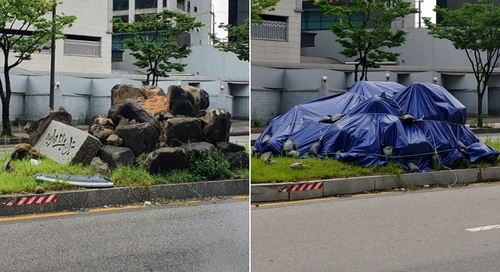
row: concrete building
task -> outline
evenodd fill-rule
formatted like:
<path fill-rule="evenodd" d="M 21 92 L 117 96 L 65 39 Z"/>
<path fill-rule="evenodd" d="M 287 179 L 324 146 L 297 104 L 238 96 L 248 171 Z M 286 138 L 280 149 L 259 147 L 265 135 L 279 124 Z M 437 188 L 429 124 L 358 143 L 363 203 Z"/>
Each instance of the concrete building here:
<path fill-rule="evenodd" d="M 141 87 L 145 78 L 144 73 L 131 64 L 135 61 L 125 54 L 122 62 L 112 64 L 112 26 L 110 22 L 113 16 L 127 16 L 132 17 L 147 12 L 157 12 L 159 7 L 181 10 L 194 16 L 200 17 L 202 21 L 209 22 L 203 29 L 193 31 L 191 41 L 197 41 L 192 48 L 192 54 L 181 62 L 188 64 L 184 73 L 173 74 L 169 77 L 160 79 L 159 86 L 166 90 L 171 84 L 191 85 L 205 89 L 210 95 L 210 109 L 220 107 L 228 109 L 235 118 L 249 118 L 249 63 L 238 60 L 235 54 L 222 52 L 208 45 L 208 35 L 212 16 L 211 11 L 211 1 L 196 0 L 192 1 L 169 0 L 157 1 L 157 7 L 150 8 L 154 1 L 129 0 L 125 1 L 110 0 L 106 1 L 90 0 L 86 1 L 66 0 L 58 7 L 57 11 L 78 16 L 72 28 L 64 30 L 68 37 L 65 41 L 56 41 L 56 67 L 55 80 L 60 83 L 55 91 L 55 109 L 63 105 L 72 115 L 76 124 L 88 121 L 93 116 L 107 112 L 111 104 L 110 89 L 117 84 L 129 84 Z M 40 118 L 49 111 L 49 91 L 50 51 L 46 50 L 34 55 L 32 60 L 26 61 L 17 69 L 11 70 L 12 94 L 10 110 L 10 120 L 32 120 Z"/>
<path fill-rule="evenodd" d="M 259 36 L 252 32 L 251 79 L 252 98 L 251 109 L 251 117 L 261 122 L 268 122 L 276 116 L 284 112 L 296 104 L 333 94 L 344 92 L 354 83 L 354 66 L 351 59 L 345 57 L 339 53 L 342 49 L 327 26 L 335 20 L 318 13 L 317 7 L 311 5 L 311 1 L 281 0 L 275 11 L 268 14 L 272 16 L 278 14 L 283 17 L 287 31 L 284 40 L 279 42 L 275 41 L 276 30 L 266 32 L 267 37 Z M 477 112 L 477 102 L 476 83 L 470 63 L 464 51 L 456 50 L 449 41 L 436 39 L 429 35 L 427 28 L 415 28 L 415 16 L 411 15 L 393 23 L 392 29 L 403 29 L 408 32 L 406 43 L 398 48 L 390 49 L 401 54 L 397 62 L 369 70 L 368 80 L 386 80 L 387 73 L 390 80 L 407 85 L 413 82 L 432 82 L 434 78 L 467 107 L 467 113 L 474 116 Z M 500 114 L 500 104 L 493 102 L 500 98 L 500 71 L 495 71 L 490 80 L 487 93 L 483 99 L 483 114 Z M 296 22 L 299 17 L 301 22 L 300 26 L 288 22 Z M 279 56 L 272 57 L 273 52 L 281 52 Z M 323 75 L 327 77 L 327 83 L 322 82 Z M 299 37 L 298 44 L 295 37 Z M 254 44 L 259 46 L 256 50 Z"/>
<path fill-rule="evenodd" d="M 228 24 L 233 25 L 239 25 L 243 24 L 246 19 L 249 18 L 249 0 L 229 0 L 228 22 Z"/>

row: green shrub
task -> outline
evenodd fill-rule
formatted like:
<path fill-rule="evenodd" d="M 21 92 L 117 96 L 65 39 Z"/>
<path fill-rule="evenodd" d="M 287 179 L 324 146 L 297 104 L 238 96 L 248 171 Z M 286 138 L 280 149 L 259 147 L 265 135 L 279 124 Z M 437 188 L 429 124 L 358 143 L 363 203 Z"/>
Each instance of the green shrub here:
<path fill-rule="evenodd" d="M 187 170 L 193 175 L 197 177 L 202 180 L 217 180 L 230 178 L 232 174 L 230 170 L 230 164 L 225 159 L 223 155 L 219 150 L 215 152 L 207 152 L 193 153 L 188 156 L 188 165 Z"/>

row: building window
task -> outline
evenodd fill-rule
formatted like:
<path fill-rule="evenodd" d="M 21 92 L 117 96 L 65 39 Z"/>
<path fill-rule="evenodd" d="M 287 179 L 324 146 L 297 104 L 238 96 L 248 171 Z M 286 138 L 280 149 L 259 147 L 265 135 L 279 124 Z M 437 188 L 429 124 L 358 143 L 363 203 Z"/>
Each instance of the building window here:
<path fill-rule="evenodd" d="M 280 41 L 287 41 L 288 31 L 288 26 L 287 17 L 277 16 L 261 15 L 263 22 L 260 24 L 251 24 L 251 35 L 253 39 L 271 40 Z"/>
<path fill-rule="evenodd" d="M 303 2 L 303 10 L 301 20 L 301 31 L 316 30 L 329 30 L 331 24 L 337 24 L 341 22 L 340 17 L 331 17 L 324 15 L 320 8 L 316 6 L 311 2 Z M 364 16 L 363 13 L 357 13 L 350 16 L 349 20 L 353 21 L 355 26 L 360 26 L 363 24 L 363 20 Z"/>
<path fill-rule="evenodd" d="M 195 5 L 193 11 L 196 12 L 197 12 L 197 7 Z"/>
<path fill-rule="evenodd" d="M 128 15 L 125 15 L 121 16 L 113 16 L 113 19 L 118 18 L 122 20 L 120 21 L 127 23 L 129 21 L 129 17 Z M 113 31 L 114 33 L 118 32 L 118 31 L 113 25 Z"/>
<path fill-rule="evenodd" d="M 190 1 L 187 1 L 187 12 L 190 13 L 191 5 Z"/>
<path fill-rule="evenodd" d="M 142 9 L 157 8 L 157 0 L 135 0 L 135 9 Z"/>
<path fill-rule="evenodd" d="M 177 9 L 184 11 L 186 10 L 185 0 L 177 0 Z"/>
<path fill-rule="evenodd" d="M 94 37 L 75 35 L 66 35 L 67 38 L 64 41 L 64 55 L 74 56 L 91 57 L 101 57 L 101 37 Z"/>
<path fill-rule="evenodd" d="M 129 1 L 127 0 L 113 0 L 113 11 L 126 10 L 130 9 L 129 8 Z"/>

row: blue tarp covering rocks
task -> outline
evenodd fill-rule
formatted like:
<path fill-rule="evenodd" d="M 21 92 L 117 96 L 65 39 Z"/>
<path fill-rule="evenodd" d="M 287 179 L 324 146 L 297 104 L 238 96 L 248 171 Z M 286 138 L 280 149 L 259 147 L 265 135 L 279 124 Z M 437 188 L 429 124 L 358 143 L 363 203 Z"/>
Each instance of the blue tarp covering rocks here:
<path fill-rule="evenodd" d="M 495 162 L 500 152 L 479 141 L 475 134 L 466 126 L 466 107 L 441 86 L 429 83 L 413 83 L 407 87 L 394 82 L 358 81 L 345 93 L 319 99 L 295 106 L 281 115 L 273 119 L 269 125 L 256 141 L 253 151 L 260 153 L 271 152 L 275 155 L 286 155 L 291 154 L 295 156 L 333 158 L 341 161 L 360 164 L 367 167 L 381 165 L 394 161 L 410 172 L 423 172 L 441 168 L 461 158 L 467 158 L 472 164 L 480 159 Z"/>

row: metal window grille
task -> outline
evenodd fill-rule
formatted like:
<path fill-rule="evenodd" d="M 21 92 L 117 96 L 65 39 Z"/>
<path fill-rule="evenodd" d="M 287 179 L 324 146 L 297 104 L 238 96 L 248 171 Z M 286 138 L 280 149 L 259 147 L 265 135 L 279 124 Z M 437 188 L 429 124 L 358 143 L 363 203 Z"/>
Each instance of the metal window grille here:
<path fill-rule="evenodd" d="M 66 39 L 64 42 L 64 55 L 78 56 L 91 57 L 101 57 L 101 41 L 92 41 L 80 40 Z"/>
<path fill-rule="evenodd" d="M 252 24 L 251 30 L 251 34 L 252 38 L 256 39 L 271 40 L 283 41 L 287 41 L 287 22 L 273 21 L 263 21 L 262 24 Z"/>

